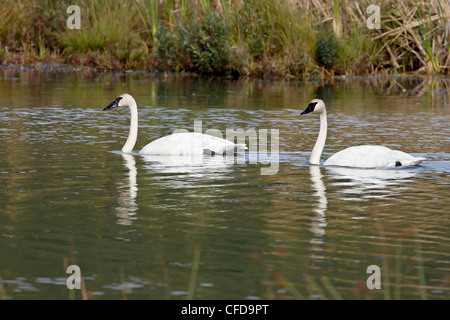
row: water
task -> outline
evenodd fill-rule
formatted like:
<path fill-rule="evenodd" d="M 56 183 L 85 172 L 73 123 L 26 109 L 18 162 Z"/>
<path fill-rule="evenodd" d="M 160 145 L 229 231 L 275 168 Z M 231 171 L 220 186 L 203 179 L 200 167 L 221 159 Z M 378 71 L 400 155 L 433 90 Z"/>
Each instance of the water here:
<path fill-rule="evenodd" d="M 0 298 L 13 299 L 319 299 L 450 299 L 449 185 L 450 181 L 450 109 L 447 79 L 400 78 L 339 81 L 329 85 L 279 82 L 217 80 L 150 75 L 143 73 L 72 72 L 7 69 L 0 72 Z M 249 163 L 249 154 L 243 163 L 229 163 L 220 157 L 202 157 L 188 164 L 185 159 L 157 159 L 136 154 L 123 156 L 119 151 L 129 133 L 129 110 L 102 111 L 119 93 L 130 92 L 139 104 L 139 136 L 135 150 L 175 129 L 193 130 L 195 120 L 202 121 L 203 129 L 279 129 L 279 167 L 275 175 L 260 175 L 265 163 Z M 315 115 L 299 116 L 313 97 L 321 97 L 328 105 L 328 137 L 322 160 L 347 146 L 366 144 L 380 144 L 430 159 L 418 167 L 383 170 L 361 170 L 342 168 L 309 167 L 307 161 L 318 132 L 319 120 Z M 68 290 L 66 269 L 70 264 L 79 266 L 83 276 L 82 290 Z M 381 289 L 369 290 L 366 285 L 369 265 L 380 266 Z"/>

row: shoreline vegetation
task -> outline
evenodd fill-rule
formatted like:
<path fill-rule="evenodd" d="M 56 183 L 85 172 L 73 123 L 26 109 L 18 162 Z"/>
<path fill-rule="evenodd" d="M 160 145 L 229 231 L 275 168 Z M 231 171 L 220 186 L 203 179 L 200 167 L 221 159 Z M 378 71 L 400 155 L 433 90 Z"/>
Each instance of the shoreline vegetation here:
<path fill-rule="evenodd" d="M 80 8 L 80 29 L 68 29 L 67 21 L 71 14 L 66 11 L 73 1 L 33 0 L 1 0 L 0 5 L 0 66 L 18 65 L 38 67 L 52 65 L 64 65 L 77 68 L 93 68 L 117 70 L 141 70 L 160 72 L 271 79 L 276 78 L 307 80 L 343 76 L 348 77 L 382 75 L 412 72 L 422 74 L 450 74 L 450 2 L 437 0 L 383 0 L 375 2 L 379 9 L 379 28 L 368 28 L 369 24 L 375 22 L 377 12 L 369 9 L 373 2 L 368 0 L 183 0 L 106 0 L 102 1 L 80 0 L 75 4 Z"/>

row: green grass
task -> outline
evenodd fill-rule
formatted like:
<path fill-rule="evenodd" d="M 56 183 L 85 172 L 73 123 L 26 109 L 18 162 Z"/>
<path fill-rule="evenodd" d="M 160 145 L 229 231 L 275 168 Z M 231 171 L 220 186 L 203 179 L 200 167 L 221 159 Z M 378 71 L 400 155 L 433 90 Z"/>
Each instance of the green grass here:
<path fill-rule="evenodd" d="M 70 64 L 119 69 L 136 69 L 263 77 L 307 78 L 311 76 L 326 77 L 333 75 L 366 75 L 381 72 L 415 71 L 446 74 L 450 71 L 449 35 L 445 32 L 446 18 L 450 13 L 450 3 L 434 1 L 383 0 L 378 3 L 381 9 L 381 30 L 369 30 L 364 23 L 368 17 L 365 10 L 372 2 L 368 0 L 349 2 L 337 0 L 294 0 L 290 1 L 276 0 L 168 0 L 162 2 L 158 0 L 123 1 L 115 0 L 80 0 L 77 4 L 81 10 L 81 30 L 69 30 L 66 25 L 68 1 L 34 0 L 3 0 L 0 4 L 0 63 L 33 63 L 53 59 Z"/>
<path fill-rule="evenodd" d="M 80 2 L 80 6 L 84 8 L 81 15 L 82 21 L 82 29 L 67 29 L 62 32 L 57 34 L 57 37 L 64 49 L 71 53 L 76 52 L 86 53 L 90 50 L 94 51 L 105 52 L 109 46 L 127 41 L 129 36 L 132 35 L 132 29 L 133 25 L 130 16 L 122 13 L 128 12 L 129 7 L 126 3 L 121 1 L 105 1 L 103 3 L 85 0 Z"/>
<path fill-rule="evenodd" d="M 158 0 L 143 0 L 139 2 L 135 2 L 136 10 L 138 14 L 140 19 L 140 23 L 141 23 L 144 29 L 143 33 L 150 31 L 152 36 L 154 38 L 158 29 Z M 149 28 L 147 29 L 144 28 Z"/>

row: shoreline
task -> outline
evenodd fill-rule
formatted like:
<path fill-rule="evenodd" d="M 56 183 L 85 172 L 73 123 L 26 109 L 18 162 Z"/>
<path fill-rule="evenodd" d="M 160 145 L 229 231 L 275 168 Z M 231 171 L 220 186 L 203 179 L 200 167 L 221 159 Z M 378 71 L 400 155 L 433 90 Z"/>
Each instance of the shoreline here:
<path fill-rule="evenodd" d="M 77 72 L 104 73 L 123 74 L 144 74 L 153 75 L 159 77 L 169 77 L 192 78 L 206 79 L 229 80 L 237 81 L 241 80 L 260 81 L 279 81 L 309 83 L 328 83 L 336 81 L 362 81 L 395 78 L 399 79 L 412 78 L 422 79 L 427 78 L 442 78 L 450 80 L 450 75 L 440 74 L 436 73 L 430 74 L 418 71 L 399 73 L 379 72 L 381 73 L 366 75 L 354 75 L 350 76 L 342 75 L 332 75 L 325 77 L 311 79 L 289 77 L 275 76 L 271 76 L 266 78 L 250 75 L 237 78 L 230 75 L 225 75 L 203 74 L 192 72 L 188 72 L 160 71 L 156 69 L 151 70 L 143 69 L 113 69 L 91 66 L 77 66 L 57 61 L 49 61 L 45 62 L 39 61 L 23 64 L 16 64 L 12 63 L 8 64 L 4 63 L 0 65 L 0 70 L 28 70 L 56 72 L 70 73 Z"/>

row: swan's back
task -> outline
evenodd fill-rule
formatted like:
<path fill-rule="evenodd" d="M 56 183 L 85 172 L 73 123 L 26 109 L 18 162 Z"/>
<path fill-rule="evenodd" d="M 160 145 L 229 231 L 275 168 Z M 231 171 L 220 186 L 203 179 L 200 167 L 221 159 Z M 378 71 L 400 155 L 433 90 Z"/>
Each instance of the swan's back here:
<path fill-rule="evenodd" d="M 383 146 L 367 145 L 360 146 L 350 147 L 341 151 L 340 151 L 333 155 L 325 161 L 324 165 L 329 165 L 350 167 L 371 168 L 407 166 L 419 165 L 426 158 L 415 157 L 401 151 L 393 150 Z"/>
<path fill-rule="evenodd" d="M 165 155 L 182 155 L 210 153 L 215 154 L 223 154 L 229 152 L 234 152 L 236 147 L 239 150 L 245 150 L 248 148 L 243 144 L 236 144 L 230 141 L 209 135 L 196 132 L 188 132 L 184 133 L 175 133 L 155 140 L 145 146 L 140 152 L 142 154 Z"/>

